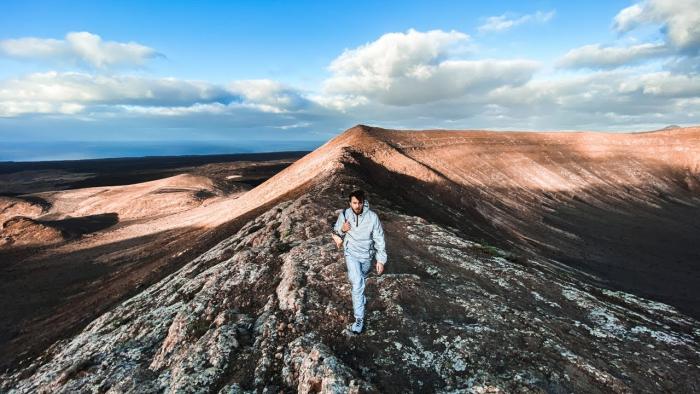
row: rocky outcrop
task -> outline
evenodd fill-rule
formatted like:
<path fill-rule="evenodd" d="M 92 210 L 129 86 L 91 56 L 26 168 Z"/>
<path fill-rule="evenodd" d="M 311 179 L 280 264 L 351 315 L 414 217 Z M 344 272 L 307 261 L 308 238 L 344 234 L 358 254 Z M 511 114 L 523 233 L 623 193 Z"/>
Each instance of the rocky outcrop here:
<path fill-rule="evenodd" d="M 28 217 L 20 216 L 16 216 L 5 221 L 0 229 L 0 247 L 5 246 L 47 245 L 53 244 L 65 240 L 64 234 L 58 229 L 40 222 Z"/>
<path fill-rule="evenodd" d="M 0 196 L 0 224 L 16 216 L 22 216 L 31 218 L 35 218 L 43 214 L 50 209 L 51 205 L 50 203 L 37 197 L 26 197 L 22 198 L 12 197 Z"/>

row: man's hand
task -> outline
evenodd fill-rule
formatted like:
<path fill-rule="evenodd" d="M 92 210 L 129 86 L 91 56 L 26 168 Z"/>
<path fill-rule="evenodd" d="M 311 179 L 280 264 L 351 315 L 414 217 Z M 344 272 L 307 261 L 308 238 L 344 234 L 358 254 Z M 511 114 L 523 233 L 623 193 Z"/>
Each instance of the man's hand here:
<path fill-rule="evenodd" d="M 350 229 L 350 224 L 348 220 L 346 220 L 342 227 L 342 231 L 344 232 L 348 232 Z"/>
<path fill-rule="evenodd" d="M 332 237 L 335 243 L 337 248 L 340 249 L 343 241 L 337 234 L 332 234 Z"/>
<path fill-rule="evenodd" d="M 380 275 L 383 273 L 384 269 L 384 263 L 380 262 L 377 262 L 376 265 L 377 274 Z"/>

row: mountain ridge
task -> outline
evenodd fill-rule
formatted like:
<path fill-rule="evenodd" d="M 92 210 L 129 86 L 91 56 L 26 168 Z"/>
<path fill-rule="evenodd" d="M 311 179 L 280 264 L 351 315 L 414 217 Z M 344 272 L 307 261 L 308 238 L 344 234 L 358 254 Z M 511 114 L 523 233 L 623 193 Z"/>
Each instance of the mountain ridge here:
<path fill-rule="evenodd" d="M 544 149 L 531 143 L 541 137 L 503 135 L 474 147 L 474 142 L 453 140 L 455 134 L 419 135 L 359 126 L 346 131 L 245 194 L 216 205 L 216 218 L 197 213 L 211 227 L 252 208 L 270 205 L 230 235 L 177 270 L 91 321 L 81 332 L 57 342 L 38 357 L 26 360 L 18 369 L 0 375 L 0 389 L 13 392 L 130 391 L 152 392 L 173 391 L 245 392 L 268 391 L 330 392 L 424 391 L 611 392 L 691 391 L 700 389 L 700 333 L 698 320 L 676 307 L 620 290 L 621 284 L 585 265 L 585 260 L 563 260 L 583 242 L 596 241 L 584 251 L 600 253 L 630 240 L 607 240 L 608 233 L 593 225 L 598 218 L 617 231 L 616 220 L 635 219 L 628 230 L 633 238 L 650 229 L 689 231 L 698 212 L 698 191 L 683 179 L 685 166 L 694 178 L 693 161 L 698 148 L 693 139 L 684 152 L 650 139 L 637 156 L 619 154 L 638 145 L 579 145 L 574 158 L 552 155 L 528 156 Z M 369 278 L 367 332 L 361 338 L 347 339 L 340 333 L 352 316 L 342 251 L 336 249 L 328 234 L 351 189 L 364 188 L 385 228 L 389 261 L 386 274 Z M 676 256 L 691 261 L 697 249 L 691 238 L 681 238 L 673 247 L 689 254 Z M 544 168 L 564 163 L 571 176 L 550 181 Z M 497 157 L 519 158 L 517 169 L 498 162 Z M 658 270 L 640 272 L 641 277 L 664 278 Z M 681 271 L 690 285 L 698 283 L 692 273 Z M 602 267 L 619 260 L 599 255 Z M 639 164 L 639 175 L 628 171 L 630 164 Z M 613 172 L 595 166 L 610 161 Z M 469 132 L 458 137 L 492 137 Z M 680 133 L 697 138 L 697 129 Z M 641 267 L 620 266 L 622 273 Z M 567 186 L 587 185 L 571 193 Z M 533 181 L 521 173 L 540 174 Z M 657 164 L 670 157 L 667 167 Z"/>

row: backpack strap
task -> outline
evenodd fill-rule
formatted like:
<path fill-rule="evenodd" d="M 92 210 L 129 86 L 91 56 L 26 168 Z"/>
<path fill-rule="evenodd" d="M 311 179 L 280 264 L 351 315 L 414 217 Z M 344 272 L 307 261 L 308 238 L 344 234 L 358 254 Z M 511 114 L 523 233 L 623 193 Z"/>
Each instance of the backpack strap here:
<path fill-rule="evenodd" d="M 344 208 L 342 212 L 344 220 L 348 221 L 347 220 L 346 213 L 346 209 L 348 208 Z M 331 232 L 336 235 L 338 235 L 335 231 L 334 226 L 332 226 L 332 230 Z M 341 236 L 339 237 L 344 238 L 345 233 Z"/>

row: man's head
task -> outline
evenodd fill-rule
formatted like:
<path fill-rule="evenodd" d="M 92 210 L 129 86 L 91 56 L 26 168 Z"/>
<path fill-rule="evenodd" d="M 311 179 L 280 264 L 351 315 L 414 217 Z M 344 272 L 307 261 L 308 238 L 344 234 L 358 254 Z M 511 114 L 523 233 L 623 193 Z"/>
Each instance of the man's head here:
<path fill-rule="evenodd" d="M 359 215 L 362 212 L 365 199 L 365 195 L 364 191 L 358 189 L 351 192 L 349 196 L 349 202 L 351 207 L 355 213 Z"/>

